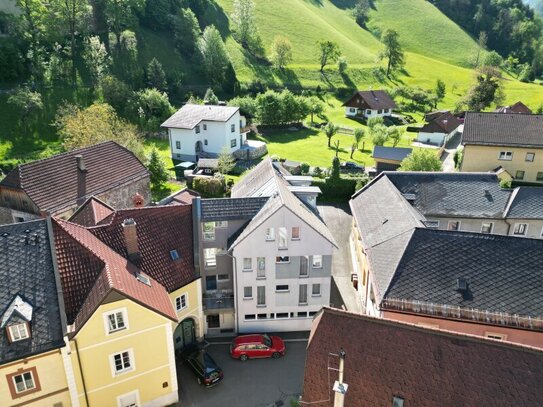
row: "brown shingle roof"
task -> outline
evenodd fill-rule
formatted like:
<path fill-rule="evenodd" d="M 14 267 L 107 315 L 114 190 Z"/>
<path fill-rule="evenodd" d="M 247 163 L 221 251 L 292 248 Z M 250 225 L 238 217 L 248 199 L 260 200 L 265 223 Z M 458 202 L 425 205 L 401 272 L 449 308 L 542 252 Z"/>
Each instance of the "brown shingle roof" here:
<path fill-rule="evenodd" d="M 132 152 L 112 141 L 106 142 L 60 154 L 41 160 L 23 164 L 12 170 L 0 184 L 2 186 L 24 190 L 41 211 L 45 211 L 51 214 L 55 214 L 63 210 L 77 205 L 78 199 L 85 199 L 89 197 L 149 176 L 146 168 Z M 84 160 L 87 171 L 85 177 L 85 192 L 83 196 L 79 196 L 78 187 L 78 178 L 80 174 L 76 162 L 75 155 L 83 155 Z"/>
<path fill-rule="evenodd" d="M 481 113 L 468 112 L 465 117 L 464 128 L 462 138 L 462 144 L 469 145 L 519 146 L 543 148 L 543 115 L 494 113 L 487 112 Z"/>
<path fill-rule="evenodd" d="M 530 108 L 526 106 L 523 102 L 519 101 L 518 100 L 515 104 L 508 106 L 501 106 L 496 109 L 495 112 L 500 113 L 516 113 L 531 114 L 532 112 Z"/>
<path fill-rule="evenodd" d="M 397 107 L 395 103 L 385 90 L 370 90 L 368 91 L 358 91 L 346 102 L 342 105 L 348 107 L 367 108 L 375 110 L 380 109 L 393 109 Z"/>
<path fill-rule="evenodd" d="M 441 133 L 445 133 L 449 134 L 454 130 L 458 128 L 461 124 L 460 120 L 453 115 L 449 112 L 445 112 L 445 113 L 433 118 L 418 131 L 422 132 L 435 133 L 433 132 Z"/>
<path fill-rule="evenodd" d="M 314 320 L 307 352 L 302 397 L 303 402 L 329 401 L 311 404 L 316 407 L 332 406 L 334 393 L 330 391 L 338 373 L 328 367 L 337 368 L 337 359 L 329 354 L 337 354 L 341 348 L 346 351 L 344 377 L 348 387 L 344 406 L 392 406 L 393 396 L 404 398 L 404 406 L 519 406 L 540 405 L 543 398 L 543 351 L 529 347 L 420 327 L 409 324 L 375 318 L 327 308 Z"/>
<path fill-rule="evenodd" d="M 192 282 L 196 277 L 193 258 L 193 241 L 192 204 L 186 205 L 177 205 L 129 209 L 117 211 L 101 225 L 87 229 L 93 234 L 123 257 L 127 258 L 126 247 L 122 223 L 126 219 L 134 219 L 136 225 L 138 244 L 141 256 L 136 260 L 131 260 L 139 269 L 155 279 L 170 292 L 180 288 Z M 180 257 L 176 261 L 172 260 L 170 252 L 175 249 Z"/>
<path fill-rule="evenodd" d="M 53 219 L 53 226 L 57 251 L 57 258 L 65 302 L 66 312 L 69 324 L 74 324 L 75 331 L 79 330 L 97 308 L 111 292 L 115 291 L 144 306 L 154 310 L 166 317 L 176 321 L 176 315 L 166 289 L 157 281 L 150 277 L 151 285 L 149 286 L 137 280 L 136 276 L 140 271 L 137 267 L 113 250 L 91 233 L 88 229 L 70 222 L 58 219 Z"/>
<path fill-rule="evenodd" d="M 92 195 L 82 206 L 80 206 L 77 210 L 68 220 L 72 222 L 84 226 L 94 226 L 113 213 L 114 209 L 110 206 Z"/>

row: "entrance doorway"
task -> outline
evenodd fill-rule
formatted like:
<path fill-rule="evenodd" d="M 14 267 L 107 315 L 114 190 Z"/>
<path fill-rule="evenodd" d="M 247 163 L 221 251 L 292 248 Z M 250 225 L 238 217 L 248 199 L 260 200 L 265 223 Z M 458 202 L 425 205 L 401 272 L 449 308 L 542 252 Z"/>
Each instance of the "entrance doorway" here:
<path fill-rule="evenodd" d="M 202 142 L 201 141 L 197 141 L 195 145 L 195 153 L 198 157 L 198 154 L 202 152 L 203 150 Z"/>
<path fill-rule="evenodd" d="M 187 347 L 196 343 L 195 324 L 193 318 L 186 318 L 178 325 L 174 332 L 174 342 L 175 350 L 176 354 L 180 353 Z"/>

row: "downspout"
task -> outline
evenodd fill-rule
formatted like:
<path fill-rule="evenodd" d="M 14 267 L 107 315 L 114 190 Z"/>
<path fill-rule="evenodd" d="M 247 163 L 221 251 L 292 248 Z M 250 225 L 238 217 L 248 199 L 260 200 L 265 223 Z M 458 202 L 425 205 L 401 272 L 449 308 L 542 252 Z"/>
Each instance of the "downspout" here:
<path fill-rule="evenodd" d="M 234 301 L 235 323 L 235 328 L 237 334 L 239 331 L 239 315 L 237 303 L 238 297 L 237 276 L 237 259 L 227 251 L 224 253 L 233 260 L 233 264 L 234 266 L 233 270 L 234 290 Z"/>
<path fill-rule="evenodd" d="M 193 232 L 193 249 L 194 265 L 197 277 L 201 277 L 200 268 L 200 236 L 201 226 L 200 228 L 201 220 L 201 197 L 195 197 L 192 201 Z"/>
<path fill-rule="evenodd" d="M 90 407 L 90 405 L 87 392 L 86 384 L 84 376 L 81 362 L 80 357 L 77 341 L 75 337 L 73 339 L 74 342 L 77 355 L 78 364 L 82 382 L 85 399 L 87 407 Z"/>

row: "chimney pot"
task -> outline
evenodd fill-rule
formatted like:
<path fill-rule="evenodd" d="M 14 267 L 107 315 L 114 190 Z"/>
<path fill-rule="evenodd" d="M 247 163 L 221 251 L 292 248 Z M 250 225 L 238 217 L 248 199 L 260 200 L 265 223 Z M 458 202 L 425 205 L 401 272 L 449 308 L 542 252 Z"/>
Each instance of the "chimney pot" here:
<path fill-rule="evenodd" d="M 77 164 L 78 169 L 82 172 L 86 172 L 86 169 L 84 161 L 83 155 L 80 154 L 75 156 Z"/>
<path fill-rule="evenodd" d="M 134 206 L 134 207 L 139 208 L 144 206 L 144 199 L 142 195 L 138 193 L 136 193 L 133 198 Z"/>
<path fill-rule="evenodd" d="M 126 218 L 122 223 L 125 240 L 126 248 L 129 259 L 132 260 L 136 259 L 141 255 L 139 250 L 137 234 L 136 223 L 133 218 Z"/>

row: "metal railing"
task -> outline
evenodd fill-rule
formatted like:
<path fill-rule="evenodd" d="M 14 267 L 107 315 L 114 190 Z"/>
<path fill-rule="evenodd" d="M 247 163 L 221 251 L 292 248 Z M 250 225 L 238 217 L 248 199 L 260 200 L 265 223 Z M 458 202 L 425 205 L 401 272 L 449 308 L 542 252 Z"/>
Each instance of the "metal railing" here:
<path fill-rule="evenodd" d="M 234 296 L 224 296 L 222 297 L 203 297 L 203 306 L 204 310 L 219 309 L 234 309 Z"/>

